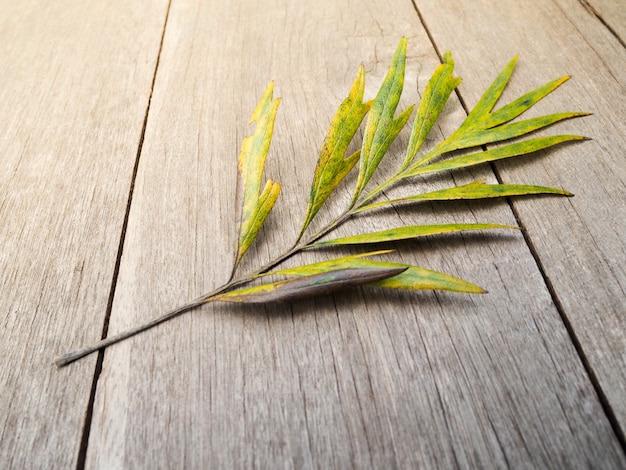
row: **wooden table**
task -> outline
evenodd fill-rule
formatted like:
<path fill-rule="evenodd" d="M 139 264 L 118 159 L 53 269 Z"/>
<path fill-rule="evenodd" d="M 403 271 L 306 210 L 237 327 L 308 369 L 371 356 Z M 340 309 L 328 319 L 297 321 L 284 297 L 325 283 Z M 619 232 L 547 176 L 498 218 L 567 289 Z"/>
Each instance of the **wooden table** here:
<path fill-rule="evenodd" d="M 0 1 L 0 414 L 0 468 L 625 468 L 626 394 L 626 7 L 621 0 L 463 0 L 269 1 L 167 0 Z M 282 199 L 241 269 L 251 269 L 295 239 L 305 209 L 309 182 L 326 128 L 361 62 L 367 71 L 366 97 L 373 98 L 401 35 L 409 38 L 407 84 L 400 108 L 416 101 L 443 52 L 452 49 L 462 83 L 433 132 L 434 139 L 450 133 L 471 107 L 505 63 L 518 52 L 519 64 L 505 95 L 508 100 L 563 74 L 574 77 L 531 112 L 590 111 L 594 116 L 565 122 L 547 132 L 584 134 L 594 139 L 515 161 L 422 182 L 428 188 L 483 179 L 561 186 L 575 193 L 575 198 L 535 198 L 481 205 L 464 203 L 388 211 L 360 221 L 378 227 L 410 222 L 489 221 L 523 226 L 523 232 L 436 238 L 404 245 L 395 258 L 452 273 L 487 287 L 489 295 L 475 296 L 447 293 L 398 293 L 361 289 L 286 305 L 239 308 L 223 304 L 206 306 L 59 370 L 51 363 L 56 356 L 149 319 L 226 281 L 236 232 L 233 217 L 237 158 L 242 138 L 249 133 L 248 118 L 269 80 L 282 100 L 266 174 L 283 184 Z M 390 151 L 399 158 L 409 130 Z M 339 191 L 337 205 L 350 196 L 347 188 Z M 318 259 L 309 252 L 298 261 Z M 354 224 L 339 231 L 354 234 Z M 330 220 L 331 207 L 319 220 Z"/>

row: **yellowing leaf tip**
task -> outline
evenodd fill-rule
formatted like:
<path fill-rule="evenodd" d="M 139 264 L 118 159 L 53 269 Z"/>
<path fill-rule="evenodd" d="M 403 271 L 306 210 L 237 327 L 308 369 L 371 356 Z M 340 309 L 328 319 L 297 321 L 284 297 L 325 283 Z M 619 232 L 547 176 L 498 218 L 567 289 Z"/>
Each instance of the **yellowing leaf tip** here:
<path fill-rule="evenodd" d="M 268 105 L 272 104 L 277 107 L 281 100 L 281 98 L 273 99 L 274 81 L 271 81 L 266 88 L 262 96 L 252 114 L 250 118 L 249 123 L 250 124 L 258 120 L 263 113 L 265 109 Z"/>
<path fill-rule="evenodd" d="M 365 69 L 363 65 L 360 65 L 357 72 L 353 85 L 349 93 L 350 97 L 359 101 L 363 101 L 362 100 L 364 94 L 365 82 Z"/>

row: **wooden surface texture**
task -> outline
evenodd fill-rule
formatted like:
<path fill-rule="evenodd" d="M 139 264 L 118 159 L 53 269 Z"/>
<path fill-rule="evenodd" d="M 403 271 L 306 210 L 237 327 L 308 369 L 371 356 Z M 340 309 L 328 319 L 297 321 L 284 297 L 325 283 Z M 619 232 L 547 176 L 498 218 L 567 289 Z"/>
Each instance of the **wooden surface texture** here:
<path fill-rule="evenodd" d="M 618 0 L 369 0 L 363 1 L 215 0 L 0 2 L 0 221 L 0 468 L 626 468 L 626 121 L 623 104 L 626 93 L 625 7 Z M 391 210 L 354 220 L 336 231 L 340 235 L 417 223 L 490 222 L 521 225 L 524 231 L 473 234 L 406 243 L 390 258 L 452 273 L 486 287 L 487 295 L 357 289 L 291 304 L 245 307 L 211 303 L 60 370 L 52 365 L 53 357 L 151 319 L 227 281 L 235 242 L 234 203 L 237 158 L 242 139 L 252 131 L 247 119 L 269 81 L 282 99 L 265 173 L 284 186 L 277 207 L 239 269 L 249 271 L 293 243 L 303 218 L 318 151 L 333 113 L 346 94 L 360 63 L 367 70 L 366 99 L 374 98 L 401 35 L 409 38 L 406 83 L 400 109 L 415 103 L 445 50 L 452 50 L 462 84 L 450 100 L 426 145 L 431 146 L 454 131 L 500 69 L 516 53 L 521 59 L 502 100 L 509 100 L 561 75 L 573 78 L 529 113 L 588 111 L 594 115 L 562 123 L 546 133 L 581 133 L 594 140 L 561 147 L 513 162 L 417 181 L 426 190 L 483 179 L 550 185 L 572 190 L 574 198 L 538 198 L 480 204 L 458 203 Z M 346 184 L 314 225 L 328 221 L 352 196 Z M 390 162 L 400 163 L 409 135 L 406 129 L 390 149 Z M 293 263 L 350 251 L 304 252 Z M 416 192 L 405 185 L 393 194 Z"/>

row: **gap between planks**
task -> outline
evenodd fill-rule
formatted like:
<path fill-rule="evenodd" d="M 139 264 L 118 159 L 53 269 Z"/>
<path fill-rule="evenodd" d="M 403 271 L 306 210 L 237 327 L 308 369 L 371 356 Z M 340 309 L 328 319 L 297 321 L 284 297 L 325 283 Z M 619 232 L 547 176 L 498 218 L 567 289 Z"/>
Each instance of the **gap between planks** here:
<path fill-rule="evenodd" d="M 142 124 L 128 195 L 124 218 L 121 230 L 116 260 L 111 283 L 105 316 L 102 328 L 101 339 L 105 339 L 108 335 L 108 328 L 118 279 L 128 223 L 138 169 L 144 141 L 159 65 L 171 7 L 172 0 L 168 0 L 158 50 L 147 103 Z M 84 470 L 85 466 L 91 428 L 95 398 L 106 349 L 100 349 L 98 354 L 95 368 L 81 436 L 76 465 L 76 470 Z"/>
<path fill-rule="evenodd" d="M 521 217 L 511 199 L 507 197 L 506 201 L 519 227 L 525 241 L 560 317 L 582 364 L 614 433 L 625 454 L 626 452 L 626 436 L 622 430 L 614 410 L 609 401 L 594 371 L 578 337 L 570 321 L 567 317 L 564 307 L 547 273 L 544 265 L 540 258 L 537 248 L 529 237 Z M 415 0 L 410 0 L 438 58 L 442 62 L 442 55 L 438 46 Z M 626 45 L 615 31 L 609 26 L 592 6 L 585 0 L 578 0 L 625 48 Z M 466 114 L 469 114 L 469 108 L 458 88 L 454 91 Z M 489 165 L 499 184 L 503 182 L 501 175 L 496 165 L 492 161 Z M 481 149 L 486 150 L 484 144 Z"/>
<path fill-rule="evenodd" d="M 623 38 L 621 38 L 617 31 L 606 21 L 600 12 L 592 5 L 586 0 L 578 0 L 581 5 L 602 24 L 615 38 L 625 49 L 626 47 L 626 43 Z"/>

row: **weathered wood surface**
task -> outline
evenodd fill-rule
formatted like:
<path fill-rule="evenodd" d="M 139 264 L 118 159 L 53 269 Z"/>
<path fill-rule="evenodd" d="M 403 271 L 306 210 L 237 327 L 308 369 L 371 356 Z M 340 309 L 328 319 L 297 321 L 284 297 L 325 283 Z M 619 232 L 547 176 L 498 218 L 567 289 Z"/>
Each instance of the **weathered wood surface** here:
<path fill-rule="evenodd" d="M 623 46 L 626 42 L 626 6 L 623 1 L 617 0 L 580 0 L 580 3 L 585 7 L 603 23 L 617 36 Z"/>
<path fill-rule="evenodd" d="M 481 34 L 481 23 L 490 23 L 490 34 L 501 38 L 497 44 L 485 42 L 482 47 L 468 48 L 459 54 L 459 74 L 473 78 L 462 85 L 461 92 L 468 102 L 475 102 L 491 78 L 487 71 L 502 64 L 517 51 L 521 53 L 520 73 L 532 78 L 532 82 L 515 80 L 510 85 L 510 94 L 519 94 L 540 83 L 544 77 L 555 77 L 567 73 L 574 77 L 558 94 L 567 109 L 588 110 L 594 117 L 560 127 L 567 132 L 579 131 L 595 140 L 552 152 L 550 158 L 534 160 L 532 165 L 497 164 L 505 182 L 530 180 L 566 188 L 576 194 L 575 198 L 557 201 L 547 207 L 542 200 L 526 200 L 513 203 L 516 209 L 564 313 L 618 421 L 622 434 L 626 431 L 626 245 L 626 113 L 623 106 L 614 106 L 626 97 L 626 52 L 620 44 L 589 11 L 573 0 L 501 3 L 502 8 L 493 8 L 492 2 L 474 2 L 470 8 L 458 8 L 458 2 L 446 1 L 448 8 L 456 8 L 458 14 L 443 17 L 436 14 L 443 2 L 424 1 L 419 4 L 428 20 L 429 29 L 439 47 L 461 51 L 470 39 Z M 524 25 L 516 28 L 513 19 L 524 17 Z M 541 109 L 547 109 L 556 102 L 551 98 Z"/>
<path fill-rule="evenodd" d="M 0 350 L 0 468 L 70 468 L 76 464 L 94 375 L 95 356 L 87 359 L 73 370 L 56 370 L 50 361 L 56 353 L 76 344 L 100 338 L 107 308 L 135 160 L 151 85 L 167 3 L 161 2 L 90 1 L 76 2 L 0 1 L 0 323 L 2 331 Z"/>
<path fill-rule="evenodd" d="M 454 273 L 488 287 L 490 295 L 404 294 L 359 290 L 291 305 L 249 309 L 218 305 L 204 307 L 106 351 L 98 380 L 85 454 L 79 451 L 95 365 L 94 356 L 60 371 L 50 367 L 52 356 L 97 338 L 102 331 L 134 165 L 168 5 L 100 6 L 93 2 L 65 16 L 36 2 L 4 5 L 0 62 L 22 73 L 1 73 L 0 129 L 2 310 L 5 335 L 0 359 L 2 424 L 0 467 L 36 466 L 105 468 L 390 467 L 452 467 L 623 468 L 624 344 L 624 176 L 623 133 L 624 49 L 606 27 L 579 2 L 451 2 L 383 2 L 235 2 L 172 0 L 141 153 L 109 325 L 110 334 L 148 319 L 227 280 L 234 241 L 233 202 L 237 157 L 250 113 L 268 81 L 276 79 L 276 95 L 283 98 L 268 164 L 267 175 L 285 185 L 276 212 L 242 270 L 277 253 L 298 231 L 317 152 L 334 109 L 345 94 L 361 60 L 367 69 L 367 96 L 375 93 L 401 34 L 410 37 L 405 106 L 414 101 L 438 62 L 436 50 L 453 49 L 463 83 L 459 94 L 470 105 L 507 60 L 517 51 L 522 56 L 507 97 L 568 72 L 576 77 L 541 106 L 546 113 L 570 108 L 594 111 L 594 117 L 563 124 L 559 129 L 587 134 L 596 140 L 497 168 L 503 179 L 561 185 L 577 193 L 576 199 L 524 201 L 513 206 L 531 245 L 518 233 L 438 239 L 406 246 L 398 258 Z M 458 205 L 385 213 L 381 219 L 363 218 L 360 223 L 387 227 L 399 222 L 492 221 L 515 224 L 515 215 L 505 203 L 483 207 Z M 465 115 L 455 98 L 433 135 L 448 135 Z M 484 169 L 455 177 L 456 183 L 495 176 Z M 404 132 L 395 151 L 399 158 L 408 137 Z M 453 182 L 443 178 L 428 182 L 432 188 Z M 344 234 L 357 232 L 356 224 L 340 229 Z"/>
<path fill-rule="evenodd" d="M 400 295 L 356 293 L 256 311 L 212 305 L 108 351 L 98 386 L 87 458 L 88 467 L 135 466 L 144 461 L 170 466 L 248 466 L 342 467 L 534 465 L 575 467 L 596 464 L 616 467 L 624 463 L 622 453 L 522 236 L 512 235 L 490 245 L 463 238 L 439 256 L 434 249 L 445 246 L 439 241 L 418 245 L 403 258 L 480 279 L 493 293 L 479 298 L 448 295 Z M 393 14 L 383 2 L 344 4 L 329 1 L 315 5 L 267 2 L 230 4 L 215 2 L 173 2 L 157 78 L 110 324 L 113 333 L 225 281 L 230 267 L 226 261 L 232 247 L 232 202 L 238 146 L 247 128 L 243 125 L 268 80 L 275 79 L 283 103 L 267 174 L 285 184 L 278 216 L 271 220 L 265 243 L 252 254 L 264 259 L 277 252 L 298 228 L 296 214 L 304 211 L 303 191 L 313 170 L 315 154 L 333 110 L 348 85 L 362 57 L 372 84 L 379 84 L 401 31 L 411 36 L 410 77 L 419 74 L 423 84 L 437 59 L 411 3 L 398 4 Z M 488 217 L 510 224 L 514 219 L 506 206 L 496 205 L 468 216 L 470 220 Z M 441 212 L 402 212 L 403 220 L 445 220 Z M 458 105 L 449 114 L 444 134 L 461 117 Z M 557 202 L 543 200 L 546 210 L 560 208 Z"/>

